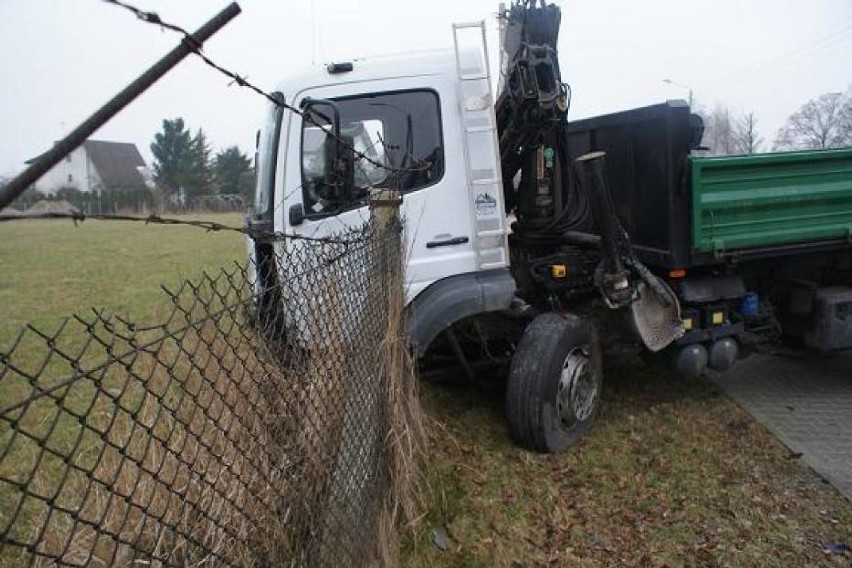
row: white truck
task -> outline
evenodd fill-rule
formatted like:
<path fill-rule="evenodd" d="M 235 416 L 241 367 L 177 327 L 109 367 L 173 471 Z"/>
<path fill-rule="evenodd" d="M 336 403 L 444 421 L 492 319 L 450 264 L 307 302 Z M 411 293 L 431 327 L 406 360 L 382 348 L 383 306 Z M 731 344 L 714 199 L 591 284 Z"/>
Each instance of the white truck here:
<path fill-rule="evenodd" d="M 484 22 L 453 25 L 453 49 L 333 63 L 286 78 L 273 95 L 303 110 L 304 117 L 271 104 L 258 138 L 258 179 L 254 208 L 246 223 L 256 228 L 316 237 L 336 235 L 345 227 L 360 227 L 368 217 L 366 196 L 391 182 L 401 194 L 408 257 L 405 276 L 411 341 L 424 366 L 449 355 L 470 375 L 475 375 L 480 354 L 487 361 L 510 359 L 506 399 L 511 434 L 524 448 L 553 453 L 574 444 L 591 426 L 601 397 L 601 336 L 617 334 L 657 352 L 683 334 L 678 301 L 663 279 L 655 277 L 634 255 L 612 209 L 600 153 L 569 160 L 564 133 L 571 92 L 561 79 L 556 50 L 560 13 L 555 6 L 526 1 L 502 11 L 500 93 L 496 101 L 492 93 L 492 69 L 487 56 Z M 267 267 L 275 256 L 272 244 L 250 243 L 254 262 Z M 271 268 L 286 279 L 286 267 Z"/>

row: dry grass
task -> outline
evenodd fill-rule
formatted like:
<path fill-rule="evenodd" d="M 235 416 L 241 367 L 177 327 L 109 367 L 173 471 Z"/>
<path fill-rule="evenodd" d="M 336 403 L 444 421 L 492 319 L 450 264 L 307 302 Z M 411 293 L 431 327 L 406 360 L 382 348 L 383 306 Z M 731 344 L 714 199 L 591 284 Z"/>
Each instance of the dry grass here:
<path fill-rule="evenodd" d="M 781 444 L 715 388 L 703 382 L 686 382 L 637 364 L 607 367 L 603 408 L 595 429 L 577 448 L 556 456 L 531 454 L 512 446 L 503 414 L 503 394 L 465 386 L 428 384 L 423 388 L 429 435 L 427 471 L 427 514 L 416 536 L 406 540 L 401 565 L 417 566 L 849 566 L 850 556 L 825 554 L 822 549 L 832 542 L 852 547 L 852 505 L 798 461 Z M 446 551 L 432 543 L 435 529 L 447 536 Z"/>
<path fill-rule="evenodd" d="M 810 472 L 737 407 L 703 382 L 684 382 L 634 366 L 607 369 L 604 406 L 599 423 L 586 441 L 562 456 L 539 456 L 515 448 L 507 434 L 501 394 L 460 386 L 422 386 L 426 428 L 419 422 L 412 364 L 395 328 L 384 329 L 380 375 L 390 430 L 380 446 L 387 459 L 386 481 L 393 489 L 382 503 L 371 564 L 411 566 L 848 566 L 850 558 L 821 552 L 826 543 L 852 544 L 852 506 Z M 343 372 L 333 370 L 340 357 L 362 356 L 363 345 L 348 345 L 330 358 L 298 359 L 299 377 L 276 371 L 280 353 L 268 354 L 228 331 L 226 320 L 218 319 L 178 342 L 165 342 L 159 356 L 142 355 L 132 366 L 151 388 L 143 388 L 120 365 L 32 405 L 19 422 L 63 453 L 80 444 L 70 465 L 46 455 L 41 475 L 31 484 L 41 496 L 80 510 L 79 516 L 108 527 L 118 538 L 96 540 L 90 525 L 74 525 L 68 514 L 48 516 L 42 499 L 29 499 L 20 515 L 29 519 L 14 530 L 17 538 L 34 539 L 36 526 L 52 525 L 44 546 L 60 552 L 69 541 L 68 559 L 84 560 L 87 549 L 95 550 L 94 566 L 143 560 L 121 541 L 202 563 L 201 544 L 239 564 L 285 559 L 302 562 L 305 535 L 292 530 L 312 519 L 308 502 L 320 498 L 310 491 L 282 490 L 327 483 L 330 458 L 309 469 L 292 457 L 305 454 L 306 436 L 297 450 L 297 434 L 316 425 L 340 423 L 336 418 L 306 419 L 303 404 L 290 387 L 298 377 L 318 385 Z M 29 319 L 54 329 L 59 318 L 82 305 L 96 305 L 156 320 L 172 308 L 157 289 L 162 281 L 174 283 L 208 265 L 218 267 L 242 256 L 241 238 L 179 228 L 115 226 L 91 223 L 76 229 L 66 223 L 0 227 L 0 292 L 0 343 L 9 343 L 10 329 Z M 17 476 L 37 463 L 37 444 L 20 439 L 11 442 L 7 423 L 1 423 L 0 447 L 10 443 L 17 459 L 3 462 L 2 476 Z M 16 509 L 9 486 L 0 481 L 0 528 Z M 3 406 L 28 392 L 29 384 L 11 384 L 6 376 L 0 398 Z M 37 370 L 39 349 L 35 343 L 20 348 L 22 367 Z M 314 395 L 323 408 L 332 407 L 336 395 L 352 401 L 349 391 L 330 390 Z M 61 346 L 68 351 L 81 350 L 85 332 L 78 328 Z M 94 405 L 86 428 L 69 411 L 55 418 L 58 405 L 78 413 Z M 0 551 L 0 566 L 26 564 L 7 547 Z M 390 294 L 386 301 L 391 316 L 401 310 L 402 296 Z M 447 549 L 442 551 L 431 542 L 436 529 L 447 533 Z M 166 382 L 166 365 L 188 379 L 179 385 Z M 85 365 L 109 354 L 100 347 L 81 359 Z M 52 377 L 68 371 L 67 363 L 50 361 Z M 335 439 L 348 439 L 346 422 Z M 102 327 L 99 337 L 110 338 L 115 333 Z M 418 462 L 426 468 L 422 478 L 415 475 Z M 64 474 L 66 490 L 55 494 Z M 370 399 L 354 399 L 353 405 L 376 402 Z M 401 536 L 401 557 L 393 555 Z M 425 450 L 418 442 L 426 430 Z M 416 477 L 421 492 L 411 491 Z"/>
<path fill-rule="evenodd" d="M 151 327 L 129 324 L 127 319 L 97 315 L 60 325 L 56 340 L 29 331 L 11 353 L 15 371 L 3 375 L 1 408 L 20 405 L 0 422 L 0 479 L 0 516 L 0 528 L 15 519 L 8 536 L 38 553 L 37 565 L 52 565 L 54 557 L 66 563 L 111 566 L 166 563 L 190 566 L 284 564 L 334 565 L 342 558 L 369 554 L 371 563 L 395 566 L 396 524 L 416 514 L 410 495 L 420 432 L 418 421 L 413 366 L 402 334 L 403 293 L 398 253 L 389 266 L 386 251 L 369 261 L 395 271 L 388 279 L 372 273 L 365 306 L 373 311 L 353 319 L 351 298 L 353 269 L 332 264 L 318 274 L 309 272 L 290 290 L 312 290 L 295 313 L 313 348 L 305 349 L 304 337 L 270 344 L 243 321 L 250 294 L 242 274 L 235 268 L 182 285 L 172 300 L 147 296 L 134 308 Z M 0 564 L 14 566 L 30 563 L 28 552 L 7 545 L 0 550 Z M 99 270 L 91 267 L 102 280 L 92 284 L 134 288 L 111 270 Z M 16 319 L 25 316 L 13 298 L 27 298 L 26 291 L 3 281 Z M 38 321 L 51 321 L 58 315 L 50 306 L 34 314 Z M 71 375 L 78 377 L 66 385 L 57 381 Z M 55 355 L 42 367 L 42 358 L 51 351 Z M 8 326 L 0 340 L 14 337 Z M 33 397 L 36 387 L 51 394 Z M 41 230 L 67 229 L 41 224 Z M 352 369 L 359 356 L 363 368 Z"/>
<path fill-rule="evenodd" d="M 12 451 L 2 460 L 2 478 L 26 480 L 26 475 L 35 471 L 11 531 L 17 540 L 34 543 L 37 554 L 74 564 L 101 565 L 131 565 L 141 559 L 161 559 L 188 565 L 214 564 L 255 565 L 260 555 L 272 555 L 281 530 L 281 506 L 291 488 L 283 481 L 286 450 L 272 438 L 268 421 L 285 410 L 273 404 L 282 399 L 262 395 L 261 386 L 265 380 L 283 384 L 287 380 L 257 354 L 263 353 L 239 334 L 224 335 L 222 321 L 195 305 L 170 322 L 170 332 L 186 327 L 186 331 L 172 335 L 160 328 L 113 338 L 107 351 L 118 356 L 102 373 L 93 370 L 105 361 L 92 353 L 82 359 L 80 379 L 26 407 L 13 432 L 4 421 L 3 436 Z M 93 335 L 108 335 L 120 322 L 103 320 L 89 327 Z M 196 297 L 211 301 L 213 286 L 199 287 Z M 4 501 L 20 499 L 20 494 L 4 484 Z M 16 564 L 15 555 L 7 547 L 2 562 Z M 148 344 L 144 351 L 134 351 L 132 344 Z M 53 454 L 40 451 L 43 446 L 53 450 Z M 46 440 L 39 429 L 50 432 Z"/>
<path fill-rule="evenodd" d="M 404 315 L 405 303 L 403 256 L 398 252 L 402 248 L 397 246 L 388 259 L 391 264 L 387 271 L 388 279 L 386 283 L 388 323 L 379 352 L 379 372 L 384 388 L 385 413 L 387 417 L 388 429 L 385 449 L 390 489 L 384 495 L 378 526 L 377 548 L 374 555 L 376 564 L 387 567 L 399 565 L 399 529 L 403 527 L 405 535 L 414 534 L 423 506 L 423 501 L 418 481 L 426 439 L 417 381 L 417 364 L 408 345 Z"/>

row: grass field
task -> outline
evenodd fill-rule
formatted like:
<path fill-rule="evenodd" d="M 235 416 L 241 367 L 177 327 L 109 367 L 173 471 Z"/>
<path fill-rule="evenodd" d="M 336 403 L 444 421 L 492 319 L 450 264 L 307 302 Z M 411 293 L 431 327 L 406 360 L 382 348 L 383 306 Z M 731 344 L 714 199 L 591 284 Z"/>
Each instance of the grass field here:
<path fill-rule="evenodd" d="M 174 286 L 184 278 L 198 276 L 203 269 L 215 269 L 244 258 L 245 250 L 242 237 L 235 233 L 210 233 L 194 227 L 145 225 L 140 223 L 88 220 L 76 226 L 70 221 L 59 220 L 39 221 L 0 222 L 0 343 L 24 323 L 32 323 L 39 327 L 55 325 L 61 318 L 92 308 L 105 309 L 150 321 L 163 313 L 168 306 L 160 285 Z M 204 215 L 204 219 L 240 226 L 243 218 L 238 214 Z"/>
<path fill-rule="evenodd" d="M 601 418 L 589 438 L 562 456 L 537 456 L 517 449 L 508 438 L 501 393 L 454 382 L 422 385 L 429 437 L 424 470 L 424 513 L 404 543 L 402 565 L 421 566 L 820 566 L 849 566 L 849 555 L 823 553 L 828 544 L 852 546 L 852 505 L 798 461 L 751 418 L 704 381 L 684 382 L 638 364 L 608 363 Z M 4 344 L 28 321 L 45 328 L 55 325 L 65 316 L 94 306 L 128 314 L 140 321 L 156 321 L 170 310 L 161 288 L 244 258 L 242 237 L 190 228 L 89 221 L 78 227 L 59 221 L 0 223 L 0 344 Z M 217 221 L 240 224 L 240 217 L 214 216 Z"/>

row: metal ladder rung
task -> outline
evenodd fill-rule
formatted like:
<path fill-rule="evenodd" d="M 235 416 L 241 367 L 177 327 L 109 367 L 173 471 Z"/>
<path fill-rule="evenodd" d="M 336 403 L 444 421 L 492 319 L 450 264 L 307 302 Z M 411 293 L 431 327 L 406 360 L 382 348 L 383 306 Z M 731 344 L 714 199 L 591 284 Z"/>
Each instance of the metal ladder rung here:
<path fill-rule="evenodd" d="M 482 127 L 465 127 L 465 132 L 469 133 L 488 132 L 497 130 L 491 126 L 484 126 Z"/>
<path fill-rule="evenodd" d="M 499 230 L 493 230 L 479 231 L 475 234 L 477 238 L 484 238 L 498 236 L 503 236 L 505 232 L 501 229 Z"/>
<path fill-rule="evenodd" d="M 498 179 L 492 178 L 487 179 L 478 179 L 471 180 L 471 184 L 475 186 L 495 185 L 500 183 Z"/>
<path fill-rule="evenodd" d="M 480 28 L 484 26 L 484 20 L 476 20 L 478 21 L 460 22 L 451 24 L 454 29 L 475 28 Z"/>

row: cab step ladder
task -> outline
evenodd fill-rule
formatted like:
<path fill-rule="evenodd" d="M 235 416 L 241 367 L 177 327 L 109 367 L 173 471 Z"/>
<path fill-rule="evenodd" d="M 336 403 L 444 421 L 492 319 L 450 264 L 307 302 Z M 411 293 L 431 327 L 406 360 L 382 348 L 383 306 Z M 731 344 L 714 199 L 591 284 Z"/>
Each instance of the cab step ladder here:
<path fill-rule="evenodd" d="M 475 234 L 474 244 L 477 270 L 484 270 L 507 267 L 509 263 L 507 225 L 502 196 L 503 191 L 495 113 L 487 49 L 485 21 L 453 24 L 454 46 L 458 83 L 461 123 L 463 134 L 465 161 L 468 187 Z"/>

